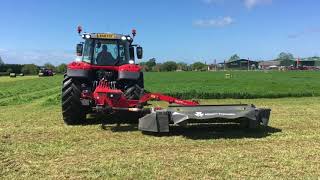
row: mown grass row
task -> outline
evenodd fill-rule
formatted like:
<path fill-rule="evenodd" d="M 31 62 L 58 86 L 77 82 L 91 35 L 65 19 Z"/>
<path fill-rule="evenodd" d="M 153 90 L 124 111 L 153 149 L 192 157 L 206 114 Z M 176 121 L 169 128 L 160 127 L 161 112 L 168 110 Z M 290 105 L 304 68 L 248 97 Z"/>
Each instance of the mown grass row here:
<path fill-rule="evenodd" d="M 293 93 L 265 93 L 259 93 L 253 94 L 255 93 L 237 92 L 225 92 L 221 93 L 217 92 L 199 92 L 192 90 L 193 91 L 181 92 L 168 92 L 164 94 L 171 96 L 184 99 L 224 99 L 228 98 L 241 99 L 245 99 L 266 98 L 275 98 L 294 97 L 311 97 L 318 96 L 320 95 L 313 92 Z"/>
<path fill-rule="evenodd" d="M 58 94 L 55 94 L 46 98 L 41 104 L 44 106 L 50 106 L 59 105 L 61 102 L 61 93 L 56 93 Z"/>
<path fill-rule="evenodd" d="M 60 106 L 42 106 L 39 102 L 16 106 L 0 107 L 0 179 L 53 179 L 158 179 L 162 177 L 169 179 L 319 179 L 320 175 L 320 124 L 319 120 L 320 97 L 305 98 L 259 99 L 241 100 L 242 103 L 253 103 L 259 107 L 268 107 L 272 109 L 270 127 L 252 131 L 245 131 L 237 125 L 226 124 L 198 125 L 183 127 L 171 126 L 170 133 L 164 136 L 154 136 L 141 133 L 135 124 L 92 124 L 77 126 L 64 126 Z M 220 100 L 201 100 L 202 104 L 230 104 L 239 103 L 238 99 L 224 99 Z M 159 103 L 161 107 L 166 104 Z M 109 121 L 107 116 L 104 121 Z M 155 105 L 159 102 L 151 102 Z"/>
<path fill-rule="evenodd" d="M 28 93 L 24 95 L 20 95 L 14 96 L 7 98 L 1 99 L 0 102 L 0 106 L 15 105 L 30 103 L 38 99 L 46 97 L 50 97 L 52 94 L 56 94 L 57 91 L 60 90 L 60 87 L 54 87 L 54 88 L 38 91 L 32 93 Z M 50 99 L 46 99 L 49 101 L 50 101 Z"/>
<path fill-rule="evenodd" d="M 13 78 L 8 80 L 7 78 L 0 78 L 0 100 L 3 98 L 13 97 L 14 96 L 23 95 L 43 90 L 50 89 L 61 86 L 61 76 L 55 76 L 57 77 L 52 77 L 46 78 L 48 77 L 39 78 L 21 77 Z"/>

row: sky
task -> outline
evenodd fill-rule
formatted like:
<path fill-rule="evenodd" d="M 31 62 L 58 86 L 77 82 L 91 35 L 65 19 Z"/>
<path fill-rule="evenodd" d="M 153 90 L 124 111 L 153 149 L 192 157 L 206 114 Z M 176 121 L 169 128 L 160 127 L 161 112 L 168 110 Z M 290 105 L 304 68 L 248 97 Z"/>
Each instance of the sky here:
<path fill-rule="evenodd" d="M 320 17 L 319 10 L 320 0 L 174 0 L 94 0 L 78 0 L 74 1 L 60 0 L 1 0 L 0 13 L 0 55 L 6 63 L 34 63 L 39 65 L 49 62 L 54 64 L 67 63 L 75 59 L 75 45 L 81 41 L 76 31 L 78 25 L 81 25 L 86 32 L 109 32 L 129 34 L 134 27 L 138 31 L 135 41 L 144 48 L 144 61 L 154 57 L 159 62 L 170 60 L 189 63 L 200 61 L 208 63 L 221 62 L 227 59 L 236 52 L 241 58 L 248 58 L 254 60 L 270 60 L 276 58 L 280 52 L 290 52 L 296 57 L 306 57 L 320 55 Z"/>

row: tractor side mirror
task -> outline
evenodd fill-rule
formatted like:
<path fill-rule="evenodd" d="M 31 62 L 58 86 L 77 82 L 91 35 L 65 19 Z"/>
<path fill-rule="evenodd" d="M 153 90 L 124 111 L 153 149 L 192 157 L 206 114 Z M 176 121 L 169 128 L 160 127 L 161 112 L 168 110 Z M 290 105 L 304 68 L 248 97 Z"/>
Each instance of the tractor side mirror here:
<path fill-rule="evenodd" d="M 77 56 L 82 56 L 83 50 L 83 44 L 77 44 L 76 48 L 76 52 Z"/>
<path fill-rule="evenodd" d="M 139 47 L 136 48 L 137 53 L 137 57 L 138 59 L 142 59 L 143 55 L 143 48 L 139 46 Z"/>
<path fill-rule="evenodd" d="M 135 59 L 134 52 L 134 47 L 132 46 L 130 46 L 129 49 L 130 60 L 134 60 Z"/>

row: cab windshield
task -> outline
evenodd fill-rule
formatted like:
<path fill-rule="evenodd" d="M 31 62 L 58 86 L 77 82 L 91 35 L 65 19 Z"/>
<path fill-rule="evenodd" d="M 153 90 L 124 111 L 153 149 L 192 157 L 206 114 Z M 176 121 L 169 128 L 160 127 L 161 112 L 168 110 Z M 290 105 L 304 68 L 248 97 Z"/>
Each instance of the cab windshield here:
<path fill-rule="evenodd" d="M 128 42 L 119 40 L 113 40 L 89 39 L 91 40 L 86 40 L 84 48 L 83 59 L 83 61 L 88 62 L 90 62 L 95 65 L 110 66 L 128 64 L 129 60 L 129 49 L 128 51 L 129 46 Z"/>

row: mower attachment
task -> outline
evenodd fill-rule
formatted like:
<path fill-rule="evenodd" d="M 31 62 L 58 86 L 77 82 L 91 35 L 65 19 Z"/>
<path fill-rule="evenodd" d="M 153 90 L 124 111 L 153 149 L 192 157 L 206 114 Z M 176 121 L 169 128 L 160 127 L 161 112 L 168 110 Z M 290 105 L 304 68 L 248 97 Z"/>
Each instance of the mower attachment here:
<path fill-rule="evenodd" d="M 178 125 L 185 125 L 189 123 L 204 123 L 221 122 L 221 120 L 228 121 L 235 121 L 239 122 L 247 127 L 252 129 L 256 128 L 260 125 L 267 126 L 268 124 L 271 109 L 256 108 L 254 105 L 240 104 L 238 105 L 209 105 L 187 106 L 169 106 L 167 109 L 151 111 L 151 113 L 139 119 L 139 130 L 143 131 L 154 132 L 169 132 L 169 124 Z"/>

